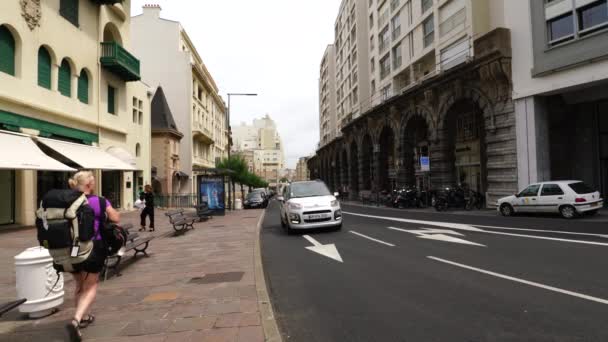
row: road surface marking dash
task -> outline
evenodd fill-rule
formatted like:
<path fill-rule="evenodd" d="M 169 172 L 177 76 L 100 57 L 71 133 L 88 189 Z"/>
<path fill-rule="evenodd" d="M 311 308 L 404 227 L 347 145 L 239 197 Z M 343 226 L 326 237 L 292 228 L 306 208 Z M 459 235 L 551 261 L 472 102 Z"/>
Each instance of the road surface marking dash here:
<path fill-rule="evenodd" d="M 359 236 L 370 240 L 378 243 L 386 245 L 391 247 L 395 247 L 395 245 L 378 239 L 373 238 L 368 236 L 354 231 L 350 231 L 350 233 L 354 234 Z"/>
<path fill-rule="evenodd" d="M 470 270 L 477 272 L 512 281 L 536 287 L 555 292 L 564 294 L 583 299 L 603 304 L 608 305 L 608 300 L 603 299 L 567 290 L 534 282 L 498 273 L 462 264 L 439 258 L 432 256 L 427 256 L 427 258 L 440 262 L 454 266 Z"/>
<path fill-rule="evenodd" d="M 518 228 L 498 226 L 494 226 L 482 225 L 473 224 L 473 226 L 480 228 L 495 229 L 507 230 L 518 231 L 525 231 L 545 233 L 551 233 L 571 235 L 588 236 L 598 237 L 603 238 L 608 238 L 608 235 L 602 234 L 586 233 L 580 232 L 564 231 L 546 230 L 540 229 Z"/>

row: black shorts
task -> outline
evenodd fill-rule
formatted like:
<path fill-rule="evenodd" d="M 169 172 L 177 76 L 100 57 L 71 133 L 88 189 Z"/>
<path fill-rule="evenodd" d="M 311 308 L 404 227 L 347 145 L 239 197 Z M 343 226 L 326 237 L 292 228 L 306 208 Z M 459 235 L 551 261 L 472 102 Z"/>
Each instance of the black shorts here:
<path fill-rule="evenodd" d="M 82 272 L 91 273 L 100 273 L 104 266 L 105 261 L 108 255 L 107 248 L 105 242 L 101 240 L 94 240 L 94 244 L 93 249 L 87 260 L 81 263 L 73 265 L 74 271 L 70 273 L 78 273 Z M 65 272 L 63 266 L 54 263 L 53 266 L 57 271 L 61 272 Z"/>

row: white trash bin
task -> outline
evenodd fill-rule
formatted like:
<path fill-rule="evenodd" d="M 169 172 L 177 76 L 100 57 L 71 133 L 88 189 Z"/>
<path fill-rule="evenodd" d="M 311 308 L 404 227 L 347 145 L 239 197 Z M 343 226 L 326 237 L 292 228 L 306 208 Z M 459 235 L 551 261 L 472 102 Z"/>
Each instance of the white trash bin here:
<path fill-rule="evenodd" d="M 40 318 L 52 314 L 56 308 L 63 304 L 64 300 L 64 280 L 62 274 L 59 275 L 60 279 L 57 282 L 57 274 L 52 265 L 52 259 L 47 249 L 40 247 L 33 247 L 27 249 L 15 257 L 16 283 L 18 298 L 25 298 L 28 300 L 18 308 L 21 313 L 28 313 L 30 318 Z"/>
<path fill-rule="evenodd" d="M 242 208 L 242 200 L 240 199 L 236 199 L 235 202 L 235 209 L 237 210 L 241 210 Z"/>

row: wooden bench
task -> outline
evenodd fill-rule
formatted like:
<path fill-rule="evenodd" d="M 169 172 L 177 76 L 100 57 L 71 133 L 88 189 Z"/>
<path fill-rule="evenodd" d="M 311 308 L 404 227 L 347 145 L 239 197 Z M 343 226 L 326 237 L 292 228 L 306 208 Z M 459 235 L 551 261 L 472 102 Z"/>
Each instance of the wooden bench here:
<path fill-rule="evenodd" d="M 133 233 L 129 231 L 133 228 L 133 224 L 124 224 L 122 227 L 127 234 L 127 239 L 126 244 L 123 248 L 122 251 L 115 255 L 110 256 L 106 259 L 105 266 L 103 271 L 104 275 L 104 280 L 106 280 L 108 276 L 108 270 L 111 268 L 116 276 L 122 276 L 118 269 L 122 260 L 124 253 L 131 251 L 135 251 L 133 258 L 136 258 L 138 254 L 142 254 L 146 257 L 148 257 L 147 250 L 151 241 L 156 237 L 154 236 L 150 236 L 143 238 L 140 237 L 138 233 Z"/>
<path fill-rule="evenodd" d="M 3 315 L 16 308 L 27 301 L 27 299 L 20 299 L 18 300 L 6 303 L 0 303 L 0 317 Z"/>

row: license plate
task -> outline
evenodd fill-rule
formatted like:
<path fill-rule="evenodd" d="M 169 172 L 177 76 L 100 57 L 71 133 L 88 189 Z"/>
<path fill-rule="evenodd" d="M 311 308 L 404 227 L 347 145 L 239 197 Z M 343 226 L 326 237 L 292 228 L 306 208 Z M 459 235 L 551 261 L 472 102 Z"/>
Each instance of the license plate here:
<path fill-rule="evenodd" d="M 308 215 L 308 219 L 311 220 L 323 219 L 329 217 L 328 215 L 318 214 L 311 214 L 313 215 Z"/>
<path fill-rule="evenodd" d="M 594 207 L 599 206 L 599 202 L 595 202 L 597 203 L 593 203 L 589 206 Z"/>

